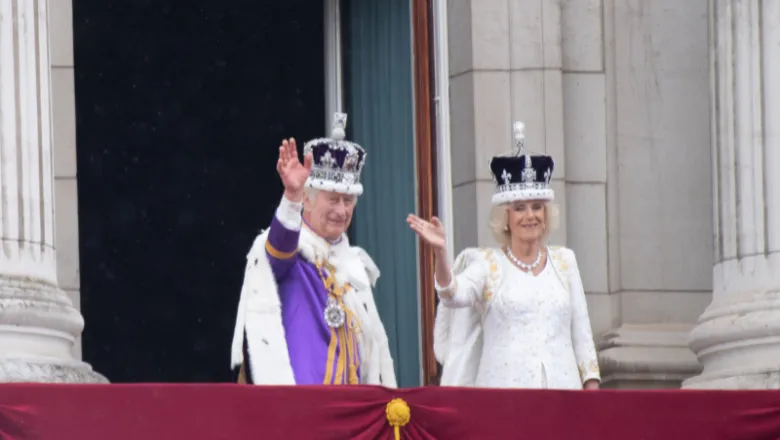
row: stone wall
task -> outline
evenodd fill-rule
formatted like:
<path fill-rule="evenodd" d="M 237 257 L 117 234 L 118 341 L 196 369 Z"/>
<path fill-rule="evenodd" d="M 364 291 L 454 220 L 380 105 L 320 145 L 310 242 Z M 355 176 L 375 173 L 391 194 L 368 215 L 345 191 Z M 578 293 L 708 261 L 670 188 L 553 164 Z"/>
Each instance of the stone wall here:
<path fill-rule="evenodd" d="M 679 2 L 675 0 L 453 0 L 449 4 L 451 108 L 455 251 L 468 246 L 493 244 L 486 224 L 492 186 L 487 166 L 491 156 L 511 149 L 511 121 L 521 120 L 527 124 L 527 146 L 533 151 L 550 153 L 556 161 L 554 187 L 564 220 L 551 241 L 573 248 L 578 256 L 607 387 L 675 387 L 699 370 L 699 364 L 687 345 L 687 335 L 711 299 L 713 252 L 707 13 L 707 2 Z"/>

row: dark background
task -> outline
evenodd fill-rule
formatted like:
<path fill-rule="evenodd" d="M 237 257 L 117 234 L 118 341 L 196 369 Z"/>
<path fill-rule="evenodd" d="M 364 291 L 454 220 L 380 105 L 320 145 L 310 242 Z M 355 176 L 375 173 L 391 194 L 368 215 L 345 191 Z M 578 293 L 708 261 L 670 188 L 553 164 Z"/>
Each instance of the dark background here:
<path fill-rule="evenodd" d="M 82 339 L 84 359 L 113 382 L 210 382 L 231 380 L 230 347 L 245 258 L 255 235 L 268 224 L 281 194 L 281 185 L 274 168 L 281 138 L 295 136 L 300 142 L 324 134 L 324 58 L 322 1 L 307 0 L 74 0 L 74 26 L 81 290 L 81 309 L 87 323 Z"/>

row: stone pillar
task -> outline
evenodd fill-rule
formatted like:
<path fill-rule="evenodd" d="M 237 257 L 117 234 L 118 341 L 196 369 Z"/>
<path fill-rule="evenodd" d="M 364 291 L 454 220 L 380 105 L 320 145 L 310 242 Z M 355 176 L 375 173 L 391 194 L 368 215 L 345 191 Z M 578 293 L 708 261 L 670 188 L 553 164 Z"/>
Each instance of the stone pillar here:
<path fill-rule="evenodd" d="M 54 243 L 54 213 L 52 159 L 52 134 L 50 98 L 48 13 L 46 0 L 5 0 L 0 3 L 0 382 L 106 382 L 105 378 L 92 371 L 90 366 L 74 358 L 71 350 L 84 325 L 83 319 L 63 290 L 58 287 Z"/>
<path fill-rule="evenodd" d="M 780 249 L 780 143 L 780 35 L 780 2 L 748 0 L 709 0 L 711 67 L 711 100 L 715 243 L 715 265 L 713 271 L 713 300 L 690 335 L 690 345 L 704 366 L 702 374 L 683 382 L 685 388 L 753 389 L 780 388 Z"/>

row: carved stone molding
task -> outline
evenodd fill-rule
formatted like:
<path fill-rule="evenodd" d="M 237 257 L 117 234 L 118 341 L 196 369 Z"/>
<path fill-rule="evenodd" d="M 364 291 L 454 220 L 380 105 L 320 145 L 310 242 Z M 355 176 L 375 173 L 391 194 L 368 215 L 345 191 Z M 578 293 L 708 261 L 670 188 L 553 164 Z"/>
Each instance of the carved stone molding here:
<path fill-rule="evenodd" d="M 0 276 L 0 354 L 0 382 L 84 383 L 108 383 L 107 379 L 93 371 L 89 365 L 72 357 L 71 350 L 76 339 L 80 335 L 84 325 L 83 317 L 72 305 L 65 292 L 48 282 L 28 279 L 10 278 Z"/>
<path fill-rule="evenodd" d="M 599 360 L 602 376 L 602 388 L 611 389 L 636 389 L 679 388 L 683 380 L 701 371 L 701 366 L 687 345 L 687 336 L 692 326 L 681 324 L 625 324 L 603 336 L 603 341 L 599 346 Z"/>
<path fill-rule="evenodd" d="M 7 278 L 0 276 L 0 325 L 20 326 L 29 325 L 38 326 L 66 333 L 75 337 L 79 336 L 83 329 L 84 323 L 82 316 L 73 306 L 65 292 L 48 282 L 28 279 L 12 278 Z"/>
<path fill-rule="evenodd" d="M 780 389 L 780 366 L 777 361 L 780 357 L 780 253 L 775 253 L 767 257 L 761 256 L 747 257 L 718 264 L 714 270 L 714 300 L 700 318 L 699 323 L 690 334 L 690 346 L 697 354 L 704 367 L 701 375 L 686 380 L 682 386 L 686 388 L 715 389 Z"/>
<path fill-rule="evenodd" d="M 107 379 L 101 375 L 93 371 L 89 365 L 82 362 L 67 363 L 63 362 L 46 363 L 42 362 L 32 362 L 21 360 L 5 359 L 7 360 L 0 360 L 0 382 L 4 382 L 8 383 L 19 382 L 56 383 L 68 383 L 93 384 L 108 383 Z"/>

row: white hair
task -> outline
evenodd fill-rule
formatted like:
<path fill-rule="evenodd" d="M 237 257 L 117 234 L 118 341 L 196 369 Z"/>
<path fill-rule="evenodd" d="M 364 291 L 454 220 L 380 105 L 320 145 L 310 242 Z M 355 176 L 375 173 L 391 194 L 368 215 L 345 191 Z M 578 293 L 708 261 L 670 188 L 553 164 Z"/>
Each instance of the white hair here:
<path fill-rule="evenodd" d="M 511 202 L 506 204 L 495 205 L 491 208 L 489 220 L 489 226 L 494 239 L 502 246 L 507 246 L 511 243 L 510 231 L 508 228 L 508 211 L 512 206 Z M 544 202 L 545 220 L 544 219 L 545 228 L 540 242 L 545 243 L 549 237 L 550 233 L 558 227 L 559 223 L 559 211 L 556 205 L 551 202 Z"/>
<path fill-rule="evenodd" d="M 308 204 L 310 207 L 309 209 L 313 208 L 313 206 L 319 193 L 326 190 L 316 189 L 318 188 L 305 187 L 304 192 L 304 202 L 309 202 L 304 204 L 304 208 L 305 210 Z M 359 196 L 355 195 L 355 201 L 356 203 Z"/>

